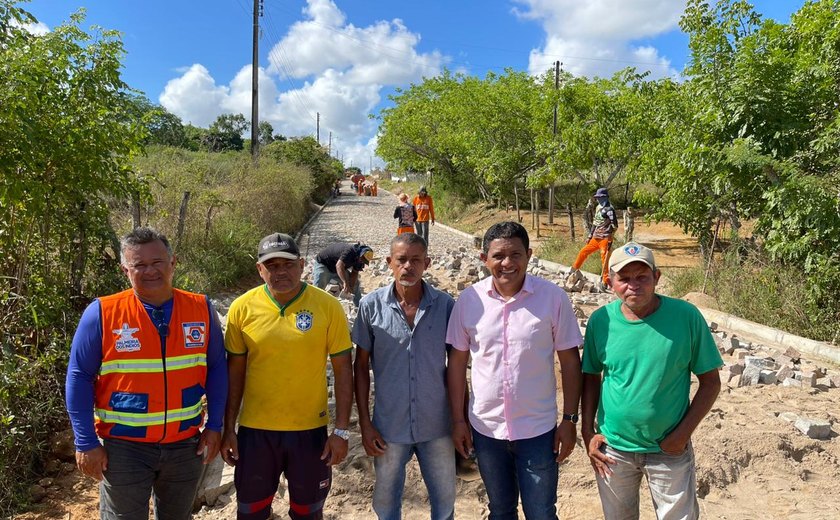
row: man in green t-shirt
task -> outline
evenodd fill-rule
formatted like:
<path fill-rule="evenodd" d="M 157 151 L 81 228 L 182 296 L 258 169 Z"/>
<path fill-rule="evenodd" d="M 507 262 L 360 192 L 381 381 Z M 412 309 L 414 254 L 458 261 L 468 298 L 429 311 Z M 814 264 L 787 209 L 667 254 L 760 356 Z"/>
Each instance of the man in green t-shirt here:
<path fill-rule="evenodd" d="M 700 516 L 696 494 L 695 461 L 690 439 L 693 432 L 711 408 L 720 390 L 719 369 L 723 363 L 704 318 L 691 303 L 656 294 L 655 289 L 660 276 L 651 249 L 630 242 L 614 252 L 609 261 L 610 275 L 609 282 L 619 299 L 593 313 L 587 325 L 583 352 L 582 436 L 595 472 L 605 519 L 639 518 L 639 491 L 642 475 L 646 476 L 658 519 L 695 519 Z M 699 379 L 699 387 L 693 399 L 688 399 L 692 372 Z"/>

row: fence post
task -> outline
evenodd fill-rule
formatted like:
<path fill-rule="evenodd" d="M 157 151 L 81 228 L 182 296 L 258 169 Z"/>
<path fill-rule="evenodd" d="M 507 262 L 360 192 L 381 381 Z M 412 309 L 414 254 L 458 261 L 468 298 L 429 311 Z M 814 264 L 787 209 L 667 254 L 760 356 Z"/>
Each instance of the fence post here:
<path fill-rule="evenodd" d="M 178 225 L 176 237 L 176 251 L 180 251 L 181 241 L 183 233 L 189 199 L 190 199 L 190 191 L 184 191 L 179 213 Z"/>
<path fill-rule="evenodd" d="M 139 195 L 135 192 L 132 198 L 132 218 L 133 228 L 137 228 L 141 226 L 141 208 L 140 204 Z"/>
<path fill-rule="evenodd" d="M 572 241 L 574 241 L 576 237 L 575 229 L 574 218 L 571 202 L 569 202 L 566 207 L 568 216 L 570 231 L 570 236 Z"/>

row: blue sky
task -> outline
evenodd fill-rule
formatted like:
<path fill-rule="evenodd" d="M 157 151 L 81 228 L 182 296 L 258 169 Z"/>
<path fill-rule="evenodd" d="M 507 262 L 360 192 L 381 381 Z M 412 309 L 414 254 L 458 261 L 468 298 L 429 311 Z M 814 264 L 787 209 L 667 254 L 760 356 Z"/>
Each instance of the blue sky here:
<path fill-rule="evenodd" d="M 538 73 L 558 59 L 574 74 L 605 76 L 628 65 L 651 71 L 654 78 L 679 74 L 687 58 L 687 39 L 676 26 L 684 6 L 684 0 L 429 0 L 410 1 L 376 0 L 264 0 L 260 57 L 260 117 L 271 122 L 276 132 L 286 135 L 315 135 L 315 113 L 321 113 L 321 140 L 325 145 L 332 131 L 334 155 L 361 167 L 382 164 L 375 157 L 376 122 L 366 117 L 388 104 L 387 96 L 395 90 L 439 73 L 443 67 L 482 77 L 489 71 L 502 72 L 506 67 Z M 186 121 L 203 127 L 225 112 L 250 114 L 250 80 L 252 0 L 34 0 L 22 5 L 36 16 L 45 31 L 61 23 L 80 7 L 87 8 L 86 28 L 93 25 L 121 31 L 126 50 L 123 77 L 126 82 Z M 805 0 L 754 0 L 758 12 L 784 23 Z"/>

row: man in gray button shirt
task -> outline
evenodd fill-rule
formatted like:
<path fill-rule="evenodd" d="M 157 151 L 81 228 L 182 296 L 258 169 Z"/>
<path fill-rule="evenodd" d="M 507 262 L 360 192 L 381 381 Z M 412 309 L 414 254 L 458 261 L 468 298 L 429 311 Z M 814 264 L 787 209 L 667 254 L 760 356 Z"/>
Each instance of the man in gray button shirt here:
<path fill-rule="evenodd" d="M 373 457 L 376 476 L 373 498 L 373 509 L 380 520 L 400 519 L 406 464 L 415 453 L 429 494 L 432 520 L 454 519 L 455 483 L 455 457 L 452 443 L 449 404 L 446 388 L 446 364 L 449 347 L 445 342 L 446 328 L 454 302 L 450 296 L 435 289 L 421 279 L 430 262 L 426 242 L 417 234 L 405 232 L 392 240 L 387 261 L 394 276 L 394 282 L 367 295 L 362 299 L 352 333 L 352 340 L 358 347 L 354 367 L 356 398 L 365 453 Z M 373 421 L 370 415 L 370 364 L 372 366 L 376 386 Z"/>

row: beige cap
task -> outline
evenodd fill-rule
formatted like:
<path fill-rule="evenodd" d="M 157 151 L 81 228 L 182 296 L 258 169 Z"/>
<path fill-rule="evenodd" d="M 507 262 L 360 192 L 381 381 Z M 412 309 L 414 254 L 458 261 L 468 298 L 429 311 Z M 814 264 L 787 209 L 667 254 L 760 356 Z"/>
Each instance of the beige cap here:
<path fill-rule="evenodd" d="M 633 262 L 641 262 L 649 266 L 652 270 L 656 271 L 656 266 L 652 250 L 642 245 L 630 242 L 617 249 L 611 254 L 609 262 L 610 271 L 617 272 L 627 265 Z"/>

